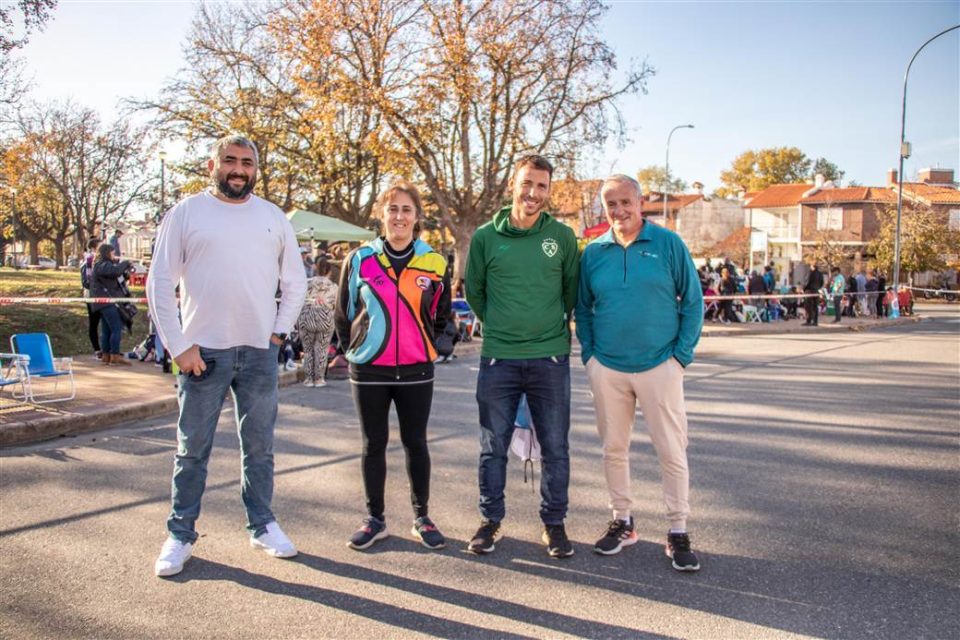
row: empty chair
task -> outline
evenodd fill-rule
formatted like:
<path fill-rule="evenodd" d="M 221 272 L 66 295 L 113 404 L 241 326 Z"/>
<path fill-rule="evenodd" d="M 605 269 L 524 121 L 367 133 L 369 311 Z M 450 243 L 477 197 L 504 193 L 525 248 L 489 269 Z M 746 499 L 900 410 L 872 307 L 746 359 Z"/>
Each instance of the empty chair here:
<path fill-rule="evenodd" d="M 0 353 L 0 407 L 4 406 L 2 399 L 2 392 L 8 386 L 15 390 L 17 384 L 21 387 L 20 397 L 23 398 L 27 396 L 26 387 L 26 379 L 27 374 L 26 369 L 29 362 L 29 357 L 21 355 L 9 353 Z"/>
<path fill-rule="evenodd" d="M 29 334 L 16 334 L 10 337 L 11 348 L 14 354 L 30 357 L 24 370 L 26 374 L 23 389 L 23 396 L 27 401 L 37 404 L 65 401 L 74 399 L 76 392 L 72 369 L 72 358 L 54 358 L 48 333 L 31 333 Z M 58 395 L 59 381 L 66 376 L 70 384 L 69 396 Z M 38 384 L 50 388 L 41 393 L 37 391 Z M 14 397 L 18 397 L 15 392 Z"/>

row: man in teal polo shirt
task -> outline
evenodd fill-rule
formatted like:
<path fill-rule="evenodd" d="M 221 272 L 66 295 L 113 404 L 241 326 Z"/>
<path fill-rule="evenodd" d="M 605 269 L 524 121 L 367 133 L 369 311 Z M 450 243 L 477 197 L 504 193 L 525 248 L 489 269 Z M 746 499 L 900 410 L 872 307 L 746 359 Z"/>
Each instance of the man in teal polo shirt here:
<path fill-rule="evenodd" d="M 641 409 L 659 460 L 669 523 L 666 551 L 675 570 L 696 571 L 701 566 L 691 547 L 685 523 L 689 514 L 689 477 L 686 452 L 687 422 L 683 392 L 683 369 L 691 363 L 703 323 L 703 298 L 697 273 L 685 243 L 673 232 L 641 219 L 641 186 L 631 177 L 618 174 L 605 180 L 600 194 L 610 230 L 587 246 L 581 259 L 575 327 L 594 398 L 598 429 L 603 445 L 603 461 L 613 517 L 593 550 L 608 556 L 638 541 L 631 512 L 629 449 L 637 404 Z"/>

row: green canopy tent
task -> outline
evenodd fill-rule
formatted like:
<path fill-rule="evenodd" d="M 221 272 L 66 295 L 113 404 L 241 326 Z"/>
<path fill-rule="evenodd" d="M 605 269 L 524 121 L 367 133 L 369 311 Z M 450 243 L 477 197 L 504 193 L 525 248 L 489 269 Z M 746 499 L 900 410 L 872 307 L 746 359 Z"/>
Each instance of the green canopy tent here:
<path fill-rule="evenodd" d="M 376 237 L 376 232 L 362 228 L 332 217 L 303 210 L 295 210 L 286 214 L 294 228 L 298 239 L 335 242 L 346 241 L 366 241 Z"/>

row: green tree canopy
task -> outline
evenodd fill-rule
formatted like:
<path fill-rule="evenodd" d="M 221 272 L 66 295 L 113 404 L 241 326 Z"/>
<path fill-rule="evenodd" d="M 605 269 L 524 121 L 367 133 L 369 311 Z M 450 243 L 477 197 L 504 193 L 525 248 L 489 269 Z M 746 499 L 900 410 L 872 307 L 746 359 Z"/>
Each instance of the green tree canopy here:
<path fill-rule="evenodd" d="M 730 168 L 720 173 L 720 180 L 723 186 L 717 190 L 718 195 L 724 196 L 735 195 L 741 191 L 759 191 L 773 184 L 800 183 L 807 181 L 813 162 L 797 147 L 776 147 L 757 150 L 747 150 L 734 159 Z"/>
<path fill-rule="evenodd" d="M 948 256 L 960 254 L 960 232 L 949 229 L 947 212 L 926 205 L 904 201 L 901 222 L 901 274 L 916 273 L 931 270 L 937 271 L 945 269 L 950 266 L 947 261 Z M 894 242 L 896 226 L 896 206 L 888 206 L 880 213 L 881 227 L 878 235 L 868 248 L 874 255 L 875 266 L 888 274 L 893 274 L 894 252 Z M 901 281 L 907 280 L 901 275 Z"/>
<path fill-rule="evenodd" d="M 845 172 L 839 169 L 837 165 L 829 161 L 826 158 L 820 157 L 814 161 L 810 174 L 810 179 L 814 179 L 817 174 L 823 175 L 825 180 L 837 183 L 843 178 Z"/>
<path fill-rule="evenodd" d="M 650 165 L 639 170 L 636 177 L 644 192 L 656 191 L 662 192 L 666 181 L 666 172 L 664 166 L 654 165 Z M 672 193 L 684 192 L 688 187 L 688 184 L 683 180 L 675 176 L 669 181 L 668 191 Z"/>

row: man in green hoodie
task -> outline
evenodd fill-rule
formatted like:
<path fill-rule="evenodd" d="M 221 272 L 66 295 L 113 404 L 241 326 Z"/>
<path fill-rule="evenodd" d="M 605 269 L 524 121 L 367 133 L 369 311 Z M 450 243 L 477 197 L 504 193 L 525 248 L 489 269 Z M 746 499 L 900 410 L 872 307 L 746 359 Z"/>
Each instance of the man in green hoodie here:
<path fill-rule="evenodd" d="M 542 537 L 550 557 L 569 557 L 575 553 L 563 527 L 568 503 L 569 467 L 568 437 L 570 421 L 570 314 L 576 302 L 578 271 L 578 249 L 574 232 L 544 211 L 549 199 L 553 167 L 543 156 L 526 156 L 517 162 L 511 182 L 513 204 L 497 213 L 492 221 L 480 227 L 472 238 L 466 272 L 466 299 L 483 324 L 483 343 L 477 387 L 481 434 L 479 477 L 481 525 L 468 546 L 471 553 L 492 553 L 501 534 L 501 522 L 505 514 L 504 494 L 508 451 L 521 398 L 525 393 L 542 453 L 541 503 L 540 514 L 544 529 Z"/>

